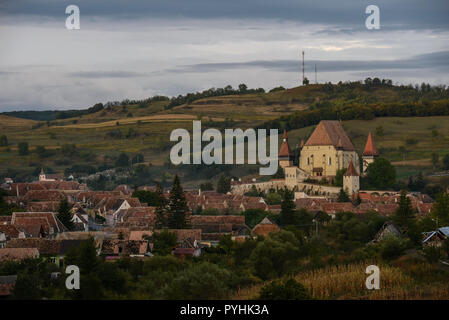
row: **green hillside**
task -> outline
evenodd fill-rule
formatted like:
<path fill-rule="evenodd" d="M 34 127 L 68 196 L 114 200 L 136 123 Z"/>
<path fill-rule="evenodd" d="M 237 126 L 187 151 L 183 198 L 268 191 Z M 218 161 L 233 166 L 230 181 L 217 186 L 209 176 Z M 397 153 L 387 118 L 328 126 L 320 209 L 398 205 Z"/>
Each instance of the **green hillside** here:
<path fill-rule="evenodd" d="M 316 123 L 327 116 L 345 120 L 343 124 L 358 150 L 362 149 L 368 132 L 372 132 L 379 149 L 383 156 L 396 163 L 402 178 L 422 170 L 432 172 L 431 153 L 438 153 L 440 158 L 449 152 L 449 90 L 425 85 L 419 88 L 408 86 L 393 86 L 387 82 L 374 85 L 357 83 L 311 85 L 265 93 L 258 91 L 237 92 L 218 96 L 216 91 L 183 96 L 171 99 L 158 97 L 140 101 L 129 101 L 105 106 L 98 104 L 75 117 L 50 121 L 37 121 L 14 118 L 2 115 L 0 119 L 0 127 L 8 140 L 8 146 L 0 146 L 0 174 L 25 178 L 41 167 L 61 173 L 74 166 L 89 166 L 88 172 L 115 167 L 119 153 L 126 153 L 130 159 L 139 154 L 143 155 L 145 164 L 150 164 L 158 177 L 170 168 L 162 165 L 167 163 L 171 144 L 169 137 L 172 130 L 178 128 L 191 129 L 192 120 L 201 119 L 203 127 L 228 128 L 242 127 L 289 128 L 290 146 L 294 146 L 309 135 Z M 21 141 L 29 144 L 29 154 L 19 155 L 18 145 Z M 413 108 L 427 112 L 426 117 L 411 117 Z M 228 168 L 215 166 L 213 176 Z M 185 166 L 181 169 L 190 170 L 194 179 L 193 169 Z M 238 174 L 253 173 L 253 168 Z M 374 110 L 370 117 L 366 117 L 367 111 Z M 393 117 L 388 117 L 389 113 L 395 113 Z"/>

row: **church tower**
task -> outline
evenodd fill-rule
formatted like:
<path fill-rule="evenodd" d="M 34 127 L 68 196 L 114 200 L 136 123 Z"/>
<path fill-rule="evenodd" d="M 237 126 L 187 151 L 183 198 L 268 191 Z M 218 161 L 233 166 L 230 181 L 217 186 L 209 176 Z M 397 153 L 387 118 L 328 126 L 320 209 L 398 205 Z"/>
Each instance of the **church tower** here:
<path fill-rule="evenodd" d="M 46 181 L 46 176 L 44 172 L 43 168 L 41 168 L 41 171 L 39 175 L 39 181 Z"/>
<path fill-rule="evenodd" d="M 284 128 L 283 139 L 283 141 L 280 149 L 278 157 L 279 161 L 279 166 L 282 168 L 288 167 L 292 166 L 291 155 L 292 155 L 287 139 L 287 132 Z"/>
<path fill-rule="evenodd" d="M 372 136 L 371 133 L 369 133 L 365 147 L 365 148 L 362 154 L 363 166 L 363 175 L 366 175 L 368 166 L 373 162 L 374 162 L 375 158 L 379 156 L 379 154 L 373 142 Z"/>
<path fill-rule="evenodd" d="M 351 196 L 359 192 L 360 188 L 360 181 L 359 176 L 353 164 L 352 160 L 351 160 L 345 174 L 344 173 L 343 180 L 343 189 Z"/>

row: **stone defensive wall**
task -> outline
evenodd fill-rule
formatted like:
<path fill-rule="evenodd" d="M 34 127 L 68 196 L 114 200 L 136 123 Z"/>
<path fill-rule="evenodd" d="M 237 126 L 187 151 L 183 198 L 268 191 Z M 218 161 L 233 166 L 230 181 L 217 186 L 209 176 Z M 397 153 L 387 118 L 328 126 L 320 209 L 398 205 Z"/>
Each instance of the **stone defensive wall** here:
<path fill-rule="evenodd" d="M 255 186 L 258 191 L 267 191 L 271 189 L 283 189 L 285 186 L 285 180 L 283 179 L 280 179 L 276 180 L 272 180 L 265 182 L 257 182 L 240 184 L 236 184 L 231 186 L 231 193 L 237 195 L 242 195 L 246 193 L 247 192 L 251 191 L 252 187 Z"/>

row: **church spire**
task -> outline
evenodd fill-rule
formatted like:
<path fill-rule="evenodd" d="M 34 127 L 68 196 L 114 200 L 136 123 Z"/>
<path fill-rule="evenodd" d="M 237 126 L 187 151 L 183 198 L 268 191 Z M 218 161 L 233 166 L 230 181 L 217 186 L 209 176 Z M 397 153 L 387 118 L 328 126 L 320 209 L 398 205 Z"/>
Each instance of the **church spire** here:
<path fill-rule="evenodd" d="M 363 150 L 362 156 L 378 156 L 379 154 L 373 142 L 371 131 L 368 135 L 368 136 L 364 151 Z"/>
<path fill-rule="evenodd" d="M 353 164 L 353 163 L 352 159 L 349 164 L 345 174 L 343 175 L 346 176 L 355 176 L 355 177 L 359 176 Z"/>
<path fill-rule="evenodd" d="M 290 147 L 289 147 L 287 139 L 287 132 L 284 128 L 283 139 L 283 141 L 281 146 L 280 151 L 278 156 L 281 157 L 290 157 L 291 153 Z"/>

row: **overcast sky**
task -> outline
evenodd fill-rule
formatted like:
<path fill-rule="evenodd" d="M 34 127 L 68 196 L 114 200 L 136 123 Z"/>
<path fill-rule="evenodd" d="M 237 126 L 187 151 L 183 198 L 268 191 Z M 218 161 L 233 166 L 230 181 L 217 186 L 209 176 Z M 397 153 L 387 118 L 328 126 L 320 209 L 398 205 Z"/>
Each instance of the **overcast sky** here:
<path fill-rule="evenodd" d="M 68 1 L 54 0 L 0 0 L 0 111 L 86 108 L 98 102 L 144 98 L 159 94 L 171 96 L 230 84 L 235 87 L 242 82 L 251 87 L 272 88 L 276 86 L 294 87 L 301 83 L 300 51 L 305 49 L 306 75 L 313 83 L 315 63 L 318 70 L 318 82 L 356 80 L 377 76 L 392 79 L 394 83 L 416 83 L 449 84 L 449 0 L 324 0 L 149 0 Z M 81 13 L 81 30 L 67 30 L 65 8 L 71 4 L 79 5 Z M 372 3 L 380 8 L 380 30 L 368 30 L 365 26 L 365 8 Z"/>

